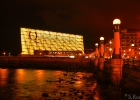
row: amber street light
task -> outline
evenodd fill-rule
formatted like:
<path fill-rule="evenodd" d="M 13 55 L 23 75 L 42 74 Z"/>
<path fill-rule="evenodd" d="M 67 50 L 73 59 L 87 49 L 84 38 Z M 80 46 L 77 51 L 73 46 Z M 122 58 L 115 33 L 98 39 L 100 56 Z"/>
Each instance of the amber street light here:
<path fill-rule="evenodd" d="M 95 52 L 95 57 L 98 58 L 98 43 L 96 43 L 95 46 L 96 47 Z"/>
<path fill-rule="evenodd" d="M 121 24 L 121 23 L 120 19 L 116 19 L 114 20 L 113 21 L 113 25 L 117 24 Z"/>
<path fill-rule="evenodd" d="M 134 57 L 134 46 L 136 45 L 132 44 L 131 43 L 132 51 L 131 49 L 132 57 Z"/>
<path fill-rule="evenodd" d="M 100 37 L 100 41 L 104 41 L 104 37 Z"/>
<path fill-rule="evenodd" d="M 5 56 L 6 53 L 4 51 L 3 55 Z"/>
<path fill-rule="evenodd" d="M 104 57 L 104 37 L 100 37 L 100 56 L 101 58 Z"/>
<path fill-rule="evenodd" d="M 112 42 L 110 40 L 109 44 L 110 42 L 110 46 Z"/>
<path fill-rule="evenodd" d="M 98 47 L 98 43 L 96 43 L 95 46 Z"/>

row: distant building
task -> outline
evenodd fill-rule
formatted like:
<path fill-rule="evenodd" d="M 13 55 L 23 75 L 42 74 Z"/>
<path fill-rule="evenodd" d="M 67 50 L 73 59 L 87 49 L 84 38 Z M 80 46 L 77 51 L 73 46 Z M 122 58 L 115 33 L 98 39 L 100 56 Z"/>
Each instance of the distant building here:
<path fill-rule="evenodd" d="M 131 58 L 131 52 L 132 46 L 130 45 L 134 44 L 135 46 L 134 45 L 135 57 L 136 59 L 140 59 L 140 29 L 123 29 L 122 31 L 121 29 L 120 36 L 120 41 L 121 49 L 120 47 L 121 55 L 123 58 Z M 105 44 L 105 50 L 106 54 L 110 54 L 107 52 L 111 50 L 110 48 L 112 48 L 112 52 L 113 52 L 114 46 L 113 42 L 114 43 L 113 39 L 110 41 L 112 41 L 111 45 L 109 42 Z"/>
<path fill-rule="evenodd" d="M 112 58 L 112 56 L 114 48 L 114 40 L 113 39 L 109 41 L 108 40 L 108 44 L 107 42 L 104 47 L 105 47 L 104 50 L 105 48 L 104 53 L 104 57 L 107 58 Z"/>
<path fill-rule="evenodd" d="M 21 28 L 21 42 L 22 54 L 20 55 L 41 55 L 56 55 L 54 56 L 61 55 L 78 55 L 80 52 L 80 55 L 85 53 L 84 52 L 83 37 L 83 36 L 80 35 L 68 34 L 57 32 L 48 31 L 35 29 L 25 28 Z"/>
<path fill-rule="evenodd" d="M 122 55 L 124 55 L 126 57 L 131 57 L 131 47 L 132 49 L 131 45 L 134 44 L 135 46 L 134 47 L 135 53 L 135 57 L 138 58 L 140 57 L 140 29 L 126 29 L 122 30 L 120 35 L 121 43 L 121 47 Z"/>

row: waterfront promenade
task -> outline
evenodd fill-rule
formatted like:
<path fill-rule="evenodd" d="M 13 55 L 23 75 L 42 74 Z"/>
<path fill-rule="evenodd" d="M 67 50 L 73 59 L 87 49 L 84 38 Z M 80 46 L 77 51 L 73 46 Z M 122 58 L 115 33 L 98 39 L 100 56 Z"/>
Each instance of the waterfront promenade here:
<path fill-rule="evenodd" d="M 39 68 L 54 69 L 65 69 L 69 68 L 70 69 L 74 68 L 74 69 L 78 68 L 80 71 L 81 67 L 82 69 L 86 69 L 91 68 L 92 62 L 91 64 L 91 59 L 89 58 L 78 57 L 76 58 L 60 57 L 0 57 L 0 65 L 1 67 L 14 68 Z"/>

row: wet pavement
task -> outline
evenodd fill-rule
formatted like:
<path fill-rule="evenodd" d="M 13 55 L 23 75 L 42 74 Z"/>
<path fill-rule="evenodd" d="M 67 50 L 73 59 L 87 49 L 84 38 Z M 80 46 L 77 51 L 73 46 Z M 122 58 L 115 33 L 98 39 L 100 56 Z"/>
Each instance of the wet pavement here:
<path fill-rule="evenodd" d="M 0 100 L 105 100 L 105 99 L 107 96 L 107 88 L 98 84 L 95 76 L 94 73 L 88 72 L 82 72 L 74 71 L 76 72 L 70 71 L 53 70 L 35 69 L 1 69 L 0 67 Z"/>

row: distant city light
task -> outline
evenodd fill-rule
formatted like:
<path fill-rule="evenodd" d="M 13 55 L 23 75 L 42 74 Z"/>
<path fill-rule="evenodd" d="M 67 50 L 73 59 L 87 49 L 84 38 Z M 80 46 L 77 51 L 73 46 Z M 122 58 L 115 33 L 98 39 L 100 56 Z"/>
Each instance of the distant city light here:
<path fill-rule="evenodd" d="M 131 44 L 131 46 L 134 46 L 134 44 Z"/>
<path fill-rule="evenodd" d="M 108 49 L 111 51 L 112 49 L 113 48 Z"/>
<path fill-rule="evenodd" d="M 4 51 L 3 55 L 5 56 L 6 53 Z"/>
<path fill-rule="evenodd" d="M 75 58 L 75 56 L 68 56 L 71 58 Z"/>

